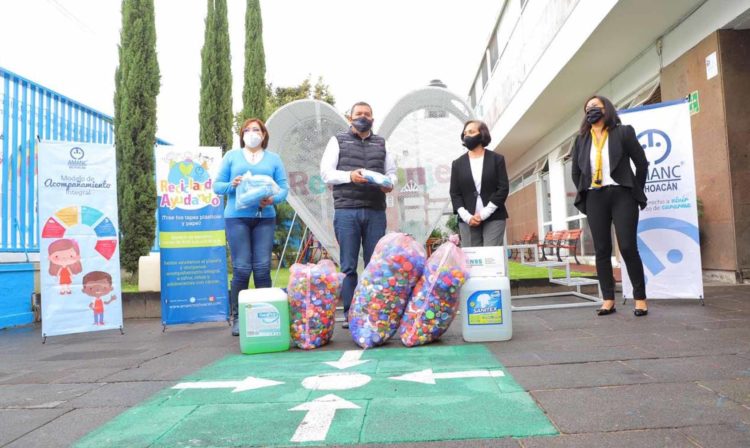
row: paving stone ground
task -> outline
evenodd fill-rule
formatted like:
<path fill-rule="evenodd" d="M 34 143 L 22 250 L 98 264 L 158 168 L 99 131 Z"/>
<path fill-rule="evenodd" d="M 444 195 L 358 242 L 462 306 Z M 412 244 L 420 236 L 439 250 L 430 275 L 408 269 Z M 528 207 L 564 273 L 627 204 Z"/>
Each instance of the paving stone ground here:
<path fill-rule="evenodd" d="M 529 398 L 558 435 L 511 438 L 482 438 L 420 442 L 407 441 L 393 446 L 465 447 L 750 447 L 750 285 L 706 287 L 705 306 L 689 300 L 651 301 L 649 315 L 638 319 L 631 314 L 632 304 L 617 304 L 618 313 L 596 318 L 592 308 L 584 308 L 514 313 L 512 341 L 487 344 L 481 350 L 513 379 L 520 392 Z M 70 446 L 123 413 L 133 411 L 186 378 L 200 379 L 200 372 L 218 362 L 238 362 L 239 346 L 226 325 L 210 324 L 170 327 L 164 334 L 158 319 L 126 321 L 124 337 L 117 332 L 72 335 L 49 338 L 43 346 L 38 326 L 0 331 L 0 447 L 45 447 Z M 458 324 L 434 348 L 448 351 L 457 346 L 454 368 L 472 368 L 471 357 L 461 364 L 462 349 L 478 350 L 477 345 L 463 343 Z M 337 356 L 343 351 L 357 348 L 339 327 L 332 343 L 320 352 L 320 356 Z M 416 357 L 395 341 L 372 353 L 382 360 L 395 363 L 400 356 Z M 411 407 L 398 401 L 377 411 L 377 406 L 367 412 L 381 412 L 397 426 Z M 488 384 L 477 380 L 477 403 L 471 408 L 475 414 L 481 412 L 482 388 Z M 285 424 L 289 411 L 277 422 L 279 429 L 297 425 L 304 411 Z M 331 430 L 344 446 L 352 440 L 332 426 Z M 376 396 L 351 394 L 350 401 L 364 403 Z M 164 446 L 180 444 L 178 439 L 164 439 Z M 139 431 L 156 419 L 148 416 Z M 167 412 L 181 412 L 191 407 L 183 406 Z M 444 419 L 435 418 L 439 425 L 448 426 Z M 252 442 L 236 440 L 238 447 Z M 300 356 L 301 351 L 291 351 L 289 356 Z M 453 391 L 439 390 L 447 397 Z M 485 432 L 476 437 L 492 436 Z"/>

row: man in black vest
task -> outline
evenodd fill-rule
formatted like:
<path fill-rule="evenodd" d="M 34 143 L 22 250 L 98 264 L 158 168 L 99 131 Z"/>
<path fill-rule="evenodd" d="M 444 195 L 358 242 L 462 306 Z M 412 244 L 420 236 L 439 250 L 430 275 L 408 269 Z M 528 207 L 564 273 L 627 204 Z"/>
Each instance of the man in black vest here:
<path fill-rule="evenodd" d="M 357 268 L 360 246 L 362 246 L 365 266 L 369 262 L 376 244 L 385 233 L 386 227 L 386 195 L 392 188 L 384 188 L 371 184 L 363 177 L 362 170 L 366 169 L 387 175 L 391 179 L 392 185 L 396 184 L 396 165 L 393 157 L 386 149 L 385 139 L 371 132 L 373 117 L 371 106 L 364 102 L 358 102 L 352 107 L 349 119 L 350 129 L 346 132 L 339 133 L 329 141 L 322 158 L 320 168 L 322 178 L 326 184 L 333 185 L 334 209 L 334 225 L 335 235 L 340 247 L 340 263 L 342 272 L 346 274 L 343 284 L 341 294 L 343 301 L 345 319 L 344 328 L 348 328 L 348 312 L 358 279 Z"/>

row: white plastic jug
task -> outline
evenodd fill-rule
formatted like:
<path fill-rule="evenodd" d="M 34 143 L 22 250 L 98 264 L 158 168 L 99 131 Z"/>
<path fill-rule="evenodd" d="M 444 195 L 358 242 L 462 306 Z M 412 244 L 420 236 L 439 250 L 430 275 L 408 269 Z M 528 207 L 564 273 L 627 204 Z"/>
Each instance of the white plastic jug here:
<path fill-rule="evenodd" d="M 463 339 L 468 342 L 484 342 L 509 340 L 512 336 L 512 324 L 510 283 L 508 277 L 470 277 L 460 290 L 460 304 Z"/>

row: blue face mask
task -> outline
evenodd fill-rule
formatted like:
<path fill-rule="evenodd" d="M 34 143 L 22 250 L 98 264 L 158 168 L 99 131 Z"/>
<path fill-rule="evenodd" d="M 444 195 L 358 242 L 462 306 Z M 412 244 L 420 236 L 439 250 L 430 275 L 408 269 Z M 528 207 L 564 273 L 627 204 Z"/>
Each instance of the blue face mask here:
<path fill-rule="evenodd" d="M 366 132 L 370 130 L 374 121 L 364 117 L 360 117 L 352 121 L 352 125 L 357 131 L 362 132 Z"/>

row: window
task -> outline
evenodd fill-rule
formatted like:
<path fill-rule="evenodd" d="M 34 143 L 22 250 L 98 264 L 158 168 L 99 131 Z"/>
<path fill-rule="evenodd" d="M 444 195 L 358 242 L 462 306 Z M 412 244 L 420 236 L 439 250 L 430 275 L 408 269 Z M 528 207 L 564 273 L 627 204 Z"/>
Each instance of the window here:
<path fill-rule="evenodd" d="M 476 106 L 476 101 L 477 99 L 475 91 L 475 84 L 472 84 L 472 86 L 470 90 L 469 97 L 470 101 L 470 105 L 472 109 Z"/>
<path fill-rule="evenodd" d="M 549 173 L 543 173 L 540 177 L 541 184 L 542 200 L 542 218 L 544 226 L 551 225 L 552 218 L 551 209 L 551 203 L 550 186 Z"/>
<path fill-rule="evenodd" d="M 660 80 L 658 77 L 644 86 L 635 94 L 618 104 L 617 105 L 617 110 L 628 109 L 644 105 L 653 104 L 661 102 Z"/>
<path fill-rule="evenodd" d="M 533 166 L 527 170 L 527 171 L 520 175 L 510 181 L 509 194 L 511 194 L 535 182 L 537 178 L 537 173 L 535 170 L 535 166 Z"/>
<path fill-rule="evenodd" d="M 572 180 L 572 164 L 570 159 L 564 162 L 564 178 L 565 186 L 566 208 L 566 216 L 571 217 L 578 216 L 580 213 L 574 205 L 575 198 L 577 193 L 577 189 Z"/>
<path fill-rule="evenodd" d="M 489 71 L 487 55 L 485 53 L 485 56 L 483 60 L 481 68 L 482 88 L 486 87 L 486 85 L 488 81 L 488 75 Z"/>
<path fill-rule="evenodd" d="M 499 56 L 498 52 L 498 48 L 497 35 L 495 31 L 492 36 L 490 40 L 489 48 L 490 60 L 490 70 L 494 69 L 494 68 L 498 61 Z"/>
<path fill-rule="evenodd" d="M 511 194 L 518 190 L 522 187 L 523 182 L 523 178 L 520 176 L 510 181 L 512 182 L 510 182 L 509 190 Z"/>
<path fill-rule="evenodd" d="M 570 159 L 575 140 L 575 135 L 562 144 L 559 154 L 558 160 L 568 160 Z"/>

